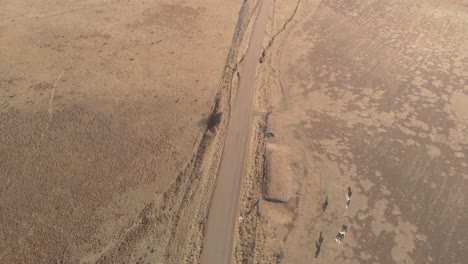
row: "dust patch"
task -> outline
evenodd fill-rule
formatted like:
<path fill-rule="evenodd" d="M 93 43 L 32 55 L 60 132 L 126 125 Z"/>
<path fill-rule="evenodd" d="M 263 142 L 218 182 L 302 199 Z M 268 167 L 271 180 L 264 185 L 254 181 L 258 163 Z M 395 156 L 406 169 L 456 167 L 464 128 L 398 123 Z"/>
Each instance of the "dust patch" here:
<path fill-rule="evenodd" d="M 463 119 L 468 122 L 468 94 L 463 93 L 459 92 L 456 92 L 452 95 L 451 100 L 451 105 L 452 109 L 458 117 L 458 118 Z"/>

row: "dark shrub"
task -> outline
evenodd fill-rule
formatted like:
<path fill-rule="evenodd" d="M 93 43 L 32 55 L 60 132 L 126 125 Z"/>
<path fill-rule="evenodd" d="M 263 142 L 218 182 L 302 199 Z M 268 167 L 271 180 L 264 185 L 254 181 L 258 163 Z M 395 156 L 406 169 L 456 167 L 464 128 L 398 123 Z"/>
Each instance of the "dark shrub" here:
<path fill-rule="evenodd" d="M 207 124 L 207 128 L 210 130 L 214 130 L 215 127 L 220 123 L 222 114 L 223 113 L 219 112 L 217 113 L 213 113 L 209 118 Z"/>

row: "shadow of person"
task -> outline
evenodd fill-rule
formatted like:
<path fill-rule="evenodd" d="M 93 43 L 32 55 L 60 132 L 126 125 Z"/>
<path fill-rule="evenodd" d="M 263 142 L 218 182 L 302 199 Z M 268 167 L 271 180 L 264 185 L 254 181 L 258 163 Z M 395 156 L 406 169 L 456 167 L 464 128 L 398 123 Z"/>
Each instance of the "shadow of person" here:
<path fill-rule="evenodd" d="M 327 196 L 322 206 L 323 213 L 327 208 L 328 206 L 328 196 Z"/>
<path fill-rule="evenodd" d="M 324 238 L 322 234 L 322 230 L 319 235 L 319 239 L 316 242 L 316 251 L 314 257 L 316 260 L 319 255 L 321 250 L 321 246 L 323 242 Z"/>
<path fill-rule="evenodd" d="M 319 235 L 318 243 L 320 247 L 321 246 L 324 239 L 323 235 L 322 234 L 322 230 Z"/>
<path fill-rule="evenodd" d="M 342 226 L 342 230 L 343 232 L 347 232 L 348 230 L 348 226 L 344 224 Z"/>
<path fill-rule="evenodd" d="M 319 247 L 316 248 L 316 251 L 314 255 L 314 259 L 317 259 L 320 253 L 321 249 L 320 245 Z"/>

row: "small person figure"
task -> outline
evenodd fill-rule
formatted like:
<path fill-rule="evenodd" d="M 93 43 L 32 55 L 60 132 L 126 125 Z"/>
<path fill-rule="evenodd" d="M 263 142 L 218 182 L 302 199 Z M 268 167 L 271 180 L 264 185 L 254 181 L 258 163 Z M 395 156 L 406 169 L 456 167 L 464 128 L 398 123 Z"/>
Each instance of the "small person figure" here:
<path fill-rule="evenodd" d="M 340 244 L 345 235 L 345 232 L 344 231 L 340 231 L 336 236 L 335 239 L 336 243 Z"/>
<path fill-rule="evenodd" d="M 323 213 L 324 211 L 325 213 L 326 208 L 327 210 L 328 204 L 328 196 L 327 196 L 322 206 Z"/>
<path fill-rule="evenodd" d="M 348 226 L 347 226 L 343 224 L 342 227 L 342 231 L 341 231 L 336 235 L 335 239 L 336 243 L 340 244 L 343 239 L 344 238 L 346 233 L 348 229 Z"/>
<path fill-rule="evenodd" d="M 348 187 L 348 190 L 346 195 L 347 199 L 346 208 L 348 208 L 350 203 L 352 194 L 351 187 Z"/>

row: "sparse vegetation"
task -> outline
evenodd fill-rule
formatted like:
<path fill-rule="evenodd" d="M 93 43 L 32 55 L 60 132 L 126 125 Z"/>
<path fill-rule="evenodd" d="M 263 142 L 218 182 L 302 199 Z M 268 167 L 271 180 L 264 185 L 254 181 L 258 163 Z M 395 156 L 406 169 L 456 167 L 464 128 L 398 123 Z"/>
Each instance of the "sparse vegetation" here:
<path fill-rule="evenodd" d="M 213 131 L 220 122 L 221 121 L 222 113 L 220 112 L 216 112 L 218 113 L 212 113 L 209 118 L 207 124 L 207 129 Z"/>

